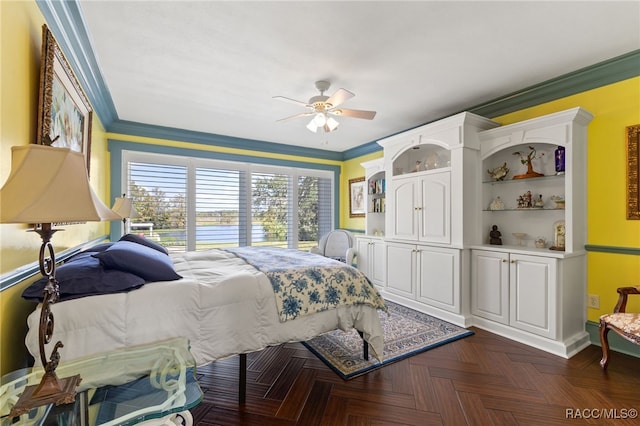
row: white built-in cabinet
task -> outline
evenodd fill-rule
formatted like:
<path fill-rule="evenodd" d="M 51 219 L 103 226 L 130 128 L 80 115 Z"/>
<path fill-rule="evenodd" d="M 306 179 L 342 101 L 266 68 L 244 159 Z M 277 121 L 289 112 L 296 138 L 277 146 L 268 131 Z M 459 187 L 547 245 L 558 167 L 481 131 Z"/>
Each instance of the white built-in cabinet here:
<path fill-rule="evenodd" d="M 557 259 L 548 257 L 526 255 L 526 254 L 478 250 L 474 250 L 472 256 L 472 311 L 473 315 L 513 327 L 528 332 L 553 339 L 557 337 L 556 320 L 556 296 L 558 283 L 557 274 Z"/>
<path fill-rule="evenodd" d="M 385 286 L 386 270 L 386 258 L 385 243 L 382 238 L 378 237 L 356 236 L 355 240 L 357 265 L 358 269 L 360 269 L 374 285 L 381 289 Z"/>
<path fill-rule="evenodd" d="M 399 239 L 434 242 L 445 244 L 451 243 L 451 229 L 450 170 L 445 170 L 424 174 L 420 176 L 396 177 L 391 187 L 393 203 L 393 207 L 389 215 L 391 228 L 390 237 Z"/>
<path fill-rule="evenodd" d="M 473 325 L 564 357 L 570 357 L 590 344 L 586 330 L 586 172 L 587 126 L 593 117 L 580 107 L 504 126 L 493 121 L 470 113 L 462 113 L 378 141 L 385 151 L 382 159 L 364 163 L 368 183 L 384 177 L 383 193 L 368 194 L 369 199 L 384 198 L 383 212 L 367 209 L 366 234 L 357 238 L 359 266 L 378 287 L 385 298 L 465 327 Z M 521 178 L 528 171 L 517 152 L 526 155 L 534 150 L 537 155 L 531 165 L 542 176 Z M 491 243 L 490 232 L 495 224 L 500 234 L 500 245 Z M 490 173 L 502 166 L 509 170 L 500 181 Z M 555 159 L 561 154 L 564 158 L 564 168 L 556 170 Z M 529 193 L 533 202 L 527 205 L 519 199 L 527 199 Z"/>
<path fill-rule="evenodd" d="M 569 110 L 485 131 L 480 132 L 482 169 L 475 190 L 482 195 L 477 211 L 481 219 L 477 239 L 482 244 L 472 247 L 471 300 L 474 325 L 565 357 L 570 357 L 591 343 L 585 330 L 586 312 L 586 173 L 587 126 L 593 116 L 579 107 Z M 534 171 L 543 176 L 522 178 L 527 171 L 516 152 L 529 153 L 536 150 L 536 158 L 532 163 Z M 509 171 L 504 180 L 497 181 L 489 176 L 488 171 L 506 164 Z M 490 231 L 495 224 L 501 233 L 501 245 L 490 244 Z M 534 200 L 542 200 L 536 205 L 523 205 L 520 198 L 530 193 Z M 564 155 L 564 167 L 556 168 L 556 155 Z M 565 203 L 556 203 L 552 199 L 562 198 Z"/>
<path fill-rule="evenodd" d="M 365 235 L 356 235 L 355 241 L 357 266 L 380 290 L 385 286 L 386 276 L 386 252 L 383 237 L 385 233 L 385 217 L 387 208 L 386 197 L 386 182 L 383 158 L 361 163 L 365 170 L 366 198 Z"/>
<path fill-rule="evenodd" d="M 393 273 L 387 274 L 386 293 L 404 298 L 404 303 L 422 311 L 427 306 L 439 310 L 442 318 L 455 321 L 461 311 L 460 276 L 461 271 L 460 250 L 424 245 L 418 245 L 395 242 L 387 242 L 387 261 Z"/>
<path fill-rule="evenodd" d="M 386 174 L 386 248 L 387 252 L 386 283 L 383 295 L 387 298 L 463 326 L 470 326 L 470 305 L 468 297 L 462 297 L 469 289 L 469 250 L 464 247 L 476 226 L 477 192 L 463 191 L 465 187 L 475 185 L 473 181 L 480 167 L 478 132 L 498 126 L 494 121 L 470 113 L 463 113 L 378 141 L 384 151 L 384 167 Z"/>

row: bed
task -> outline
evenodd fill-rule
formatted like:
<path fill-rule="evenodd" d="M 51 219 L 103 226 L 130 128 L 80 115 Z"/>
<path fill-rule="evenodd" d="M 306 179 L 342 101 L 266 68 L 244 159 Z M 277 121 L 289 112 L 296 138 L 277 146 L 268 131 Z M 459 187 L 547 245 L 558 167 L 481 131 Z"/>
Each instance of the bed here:
<path fill-rule="evenodd" d="M 98 250 L 80 254 L 58 268 L 61 301 L 51 306 L 55 321 L 53 337 L 45 352 L 50 353 L 55 342 L 59 340 L 65 345 L 59 351 L 63 361 L 124 347 L 148 343 L 173 337 L 189 338 L 192 353 L 198 366 L 240 353 L 245 354 L 287 342 L 304 341 L 334 329 L 350 330 L 355 327 L 369 344 L 374 356 L 381 360 L 383 339 L 377 310 L 385 308 L 384 302 L 370 282 L 355 268 L 319 255 L 294 250 L 250 247 L 231 250 L 214 249 L 205 251 L 166 254 L 147 240 L 130 237 L 134 240 L 105 244 Z M 39 364 L 38 329 L 40 310 L 39 306 L 28 316 L 28 332 L 24 343 Z M 22 296 L 28 299 L 36 297 L 40 291 L 36 281 Z M 69 270 L 75 262 L 81 276 L 72 285 Z M 99 278 L 89 280 L 81 274 L 93 268 L 101 274 Z M 116 288 L 111 288 L 102 281 L 116 282 Z M 158 264 L 149 261 L 146 256 L 151 256 Z M 324 290 L 316 286 L 322 282 Z"/>

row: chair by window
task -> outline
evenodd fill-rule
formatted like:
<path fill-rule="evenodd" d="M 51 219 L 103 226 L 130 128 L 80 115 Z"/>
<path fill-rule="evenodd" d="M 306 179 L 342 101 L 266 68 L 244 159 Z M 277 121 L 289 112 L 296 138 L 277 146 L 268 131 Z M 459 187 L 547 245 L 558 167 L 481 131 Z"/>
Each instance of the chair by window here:
<path fill-rule="evenodd" d="M 351 232 L 344 230 L 333 230 L 326 234 L 321 238 L 317 247 L 313 247 L 309 250 L 310 252 L 341 261 L 350 265 L 352 264 L 354 255 L 354 238 Z"/>
<path fill-rule="evenodd" d="M 640 294 L 640 286 L 636 287 L 621 287 L 617 289 L 619 296 L 618 301 L 614 309 L 614 313 L 602 315 L 600 318 L 600 338 L 602 350 L 602 357 L 600 364 L 603 369 L 607 368 L 609 360 L 609 355 L 608 332 L 611 330 L 630 342 L 640 345 L 640 313 L 626 313 L 626 307 L 628 296 L 634 294 Z"/>

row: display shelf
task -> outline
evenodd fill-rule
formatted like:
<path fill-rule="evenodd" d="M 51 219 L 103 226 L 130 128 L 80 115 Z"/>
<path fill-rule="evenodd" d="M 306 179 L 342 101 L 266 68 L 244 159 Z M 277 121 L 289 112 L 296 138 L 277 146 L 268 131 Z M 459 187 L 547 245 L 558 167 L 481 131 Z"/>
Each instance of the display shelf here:
<path fill-rule="evenodd" d="M 392 167 L 393 176 L 398 176 L 445 168 L 451 167 L 451 154 L 449 150 L 441 146 L 430 144 L 420 144 L 412 146 L 406 150 L 393 161 L 393 169 Z"/>
<path fill-rule="evenodd" d="M 516 179 L 492 180 L 490 181 L 486 180 L 481 183 L 491 185 L 514 184 L 524 184 L 528 182 L 533 182 L 555 180 L 564 180 L 566 174 L 557 175 L 547 175 L 540 177 L 531 178 L 523 179 Z"/>
<path fill-rule="evenodd" d="M 385 236 L 385 214 L 387 209 L 386 186 L 387 188 L 386 175 L 383 166 L 383 159 L 379 159 L 361 163 L 361 165 L 365 170 L 365 178 L 367 186 L 366 202 L 367 208 L 365 216 L 365 234 L 368 236 Z"/>
<path fill-rule="evenodd" d="M 501 212 L 528 212 L 537 211 L 535 212 L 542 211 L 556 211 L 554 212 L 563 211 L 567 209 L 561 208 L 506 208 L 504 209 L 498 209 L 494 210 L 488 209 L 484 209 L 481 211 L 486 212 L 498 213 Z"/>

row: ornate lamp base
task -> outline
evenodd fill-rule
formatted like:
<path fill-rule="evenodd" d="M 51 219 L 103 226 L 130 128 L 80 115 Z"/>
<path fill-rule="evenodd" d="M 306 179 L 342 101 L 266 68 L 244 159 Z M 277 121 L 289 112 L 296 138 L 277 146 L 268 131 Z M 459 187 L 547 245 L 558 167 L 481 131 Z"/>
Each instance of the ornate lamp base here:
<path fill-rule="evenodd" d="M 51 228 L 51 223 L 43 223 L 40 228 L 33 228 L 42 238 L 42 243 L 39 256 L 39 264 L 42 275 L 48 278 L 48 282 L 43 291 L 43 298 L 40 315 L 39 332 L 39 345 L 41 361 L 45 372 L 39 384 L 26 387 L 18 401 L 11 410 L 9 414 L 11 418 L 21 415 L 36 407 L 53 403 L 57 405 L 70 403 L 75 400 L 76 388 L 81 380 L 80 375 L 59 379 L 55 372 L 60 360 L 58 349 L 65 346 L 59 341 L 55 344 L 49 360 L 46 360 L 45 345 L 50 342 L 54 326 L 54 319 L 49 305 L 56 303 L 59 296 L 59 287 L 55 277 L 56 262 L 53 247 L 50 242 L 52 236 L 57 230 Z M 49 257 L 45 257 L 48 251 Z"/>
<path fill-rule="evenodd" d="M 60 405 L 74 402 L 76 393 L 76 388 L 81 380 L 80 374 L 66 378 L 59 379 L 54 372 L 51 373 L 46 373 L 39 384 L 26 387 L 18 401 L 12 408 L 9 415 L 10 418 L 16 417 L 28 412 L 32 409 L 36 407 L 53 403 Z"/>

